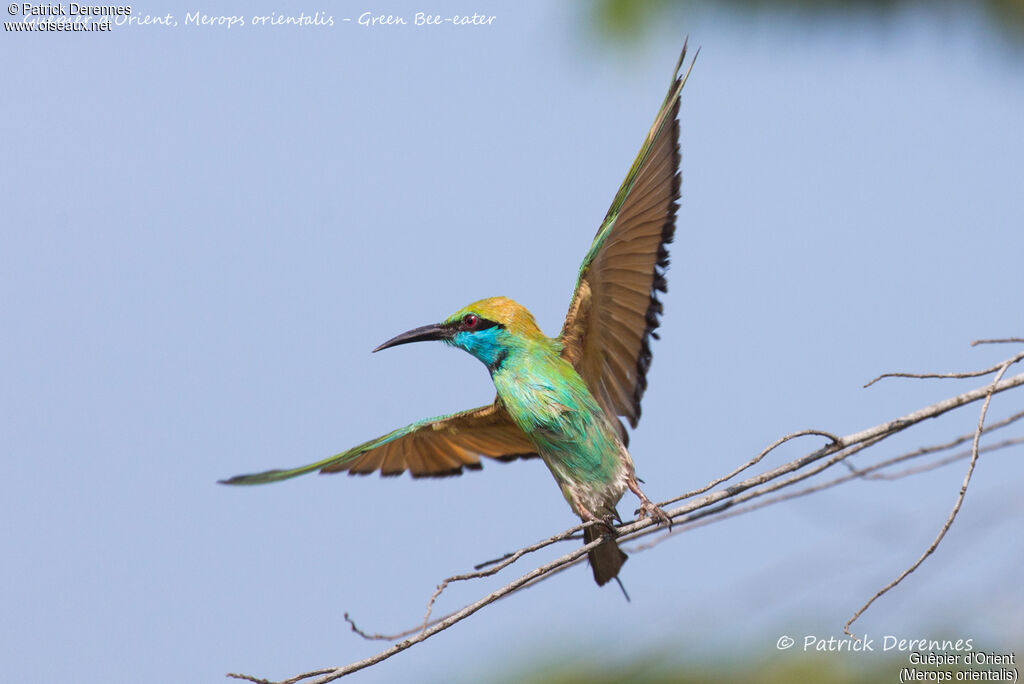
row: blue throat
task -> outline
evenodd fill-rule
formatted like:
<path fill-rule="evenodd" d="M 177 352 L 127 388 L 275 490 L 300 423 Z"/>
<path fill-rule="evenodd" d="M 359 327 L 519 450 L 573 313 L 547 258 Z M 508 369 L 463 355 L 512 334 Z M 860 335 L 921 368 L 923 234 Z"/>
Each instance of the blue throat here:
<path fill-rule="evenodd" d="M 475 332 L 465 331 L 456 333 L 449 343 L 468 352 L 485 364 L 492 374 L 501 368 L 511 351 L 511 335 L 502 327 L 498 325 Z"/>

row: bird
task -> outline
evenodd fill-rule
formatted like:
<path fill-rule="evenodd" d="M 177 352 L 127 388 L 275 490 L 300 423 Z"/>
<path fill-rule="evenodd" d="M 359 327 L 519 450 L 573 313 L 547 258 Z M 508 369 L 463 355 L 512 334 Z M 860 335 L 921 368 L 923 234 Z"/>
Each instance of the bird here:
<path fill-rule="evenodd" d="M 546 464 L 573 512 L 584 522 L 583 543 L 602 541 L 587 552 L 593 575 L 599 586 L 616 579 L 627 557 L 616 542 L 615 522 L 623 522 L 615 508 L 628 488 L 641 501 L 636 513 L 671 527 L 671 518 L 642 492 L 628 448 L 628 435 L 623 419 L 634 429 L 638 423 L 652 357 L 651 346 L 664 309 L 659 295 L 667 291 L 668 245 L 673 239 L 680 192 L 679 110 L 681 94 L 697 56 L 681 76 L 687 50 L 685 40 L 668 92 L 581 265 L 565 322 L 557 338 L 544 335 L 529 310 L 510 298 L 492 297 L 471 303 L 439 322 L 405 331 L 378 346 L 374 352 L 414 342 L 439 341 L 467 352 L 485 364 L 497 392 L 494 402 L 478 408 L 416 422 L 338 454 L 303 466 L 232 477 L 221 484 L 250 485 L 280 481 L 310 472 L 399 475 L 408 470 L 413 478 L 450 476 L 481 468 L 481 457 L 504 461 L 538 457 Z"/>

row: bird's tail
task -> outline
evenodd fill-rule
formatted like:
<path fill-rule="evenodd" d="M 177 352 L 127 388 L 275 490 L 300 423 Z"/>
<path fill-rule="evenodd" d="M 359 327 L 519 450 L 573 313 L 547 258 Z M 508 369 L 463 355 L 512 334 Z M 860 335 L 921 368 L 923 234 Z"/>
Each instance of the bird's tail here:
<path fill-rule="evenodd" d="M 604 584 L 616 577 L 628 557 L 619 547 L 614 539 L 608 539 L 603 543 L 589 551 L 589 560 L 595 580 L 599 586 Z M 602 525 L 593 525 L 584 529 L 584 543 L 589 543 L 602 537 L 608 530 Z"/>

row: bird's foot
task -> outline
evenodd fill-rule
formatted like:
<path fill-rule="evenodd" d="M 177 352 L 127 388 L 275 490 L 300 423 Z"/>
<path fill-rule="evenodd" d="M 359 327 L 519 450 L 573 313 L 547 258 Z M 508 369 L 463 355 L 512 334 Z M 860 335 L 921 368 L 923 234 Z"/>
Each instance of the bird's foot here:
<path fill-rule="evenodd" d="M 661 508 L 646 498 L 642 502 L 640 507 L 635 511 L 635 515 L 642 515 L 656 522 L 666 525 L 671 532 L 673 523 L 671 517 Z"/>
<path fill-rule="evenodd" d="M 636 515 L 642 515 L 654 521 L 666 525 L 671 532 L 672 524 L 672 519 L 663 509 L 653 503 L 643 492 L 640 488 L 635 475 L 631 475 L 627 481 L 627 485 L 632 492 L 640 499 L 641 503 L 640 507 L 633 513 Z"/>

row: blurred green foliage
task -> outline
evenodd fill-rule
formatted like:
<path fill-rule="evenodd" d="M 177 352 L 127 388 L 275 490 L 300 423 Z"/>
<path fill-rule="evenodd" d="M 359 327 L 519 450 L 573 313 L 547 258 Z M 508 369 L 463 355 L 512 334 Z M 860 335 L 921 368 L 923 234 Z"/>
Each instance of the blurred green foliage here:
<path fill-rule="evenodd" d="M 596 0 L 587 4 L 592 8 L 594 22 L 602 32 L 617 38 L 635 38 L 643 35 L 648 28 L 670 16 L 684 17 L 689 13 L 711 9 L 722 9 L 738 13 L 779 11 L 791 16 L 804 16 L 808 18 L 833 18 L 839 21 L 853 13 L 874 15 L 883 18 L 911 8 L 924 12 L 946 14 L 960 7 L 982 12 L 993 29 L 1016 42 L 1024 43 L 1024 0 Z"/>
<path fill-rule="evenodd" d="M 575 661 L 568 663 L 547 662 L 537 663 L 532 668 L 507 674 L 492 681 L 502 684 L 638 684 L 706 684 L 710 682 L 726 684 L 793 684 L 798 683 L 835 684 L 891 684 L 897 681 L 900 668 L 908 666 L 906 657 L 879 657 L 845 654 L 809 655 L 795 654 L 775 654 L 759 659 L 721 657 L 717 660 L 700 663 L 684 663 L 676 659 L 655 655 L 613 665 Z"/>

